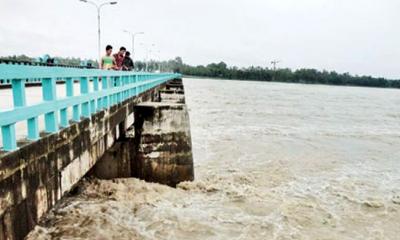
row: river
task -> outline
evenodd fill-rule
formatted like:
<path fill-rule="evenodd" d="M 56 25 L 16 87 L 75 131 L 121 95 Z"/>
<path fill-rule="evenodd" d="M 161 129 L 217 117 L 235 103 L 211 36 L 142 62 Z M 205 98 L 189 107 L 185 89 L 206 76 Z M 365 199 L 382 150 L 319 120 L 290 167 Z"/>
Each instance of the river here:
<path fill-rule="evenodd" d="M 44 223 L 30 234 L 28 239 L 100 239 L 261 239 L 399 239 L 400 233 L 400 90 L 312 85 L 195 79 L 185 79 L 186 97 L 190 112 L 196 179 L 194 183 L 183 183 L 176 189 L 132 179 L 117 179 L 112 181 L 90 180 L 83 182 L 78 193 L 65 199 L 55 210 L 51 212 Z"/>

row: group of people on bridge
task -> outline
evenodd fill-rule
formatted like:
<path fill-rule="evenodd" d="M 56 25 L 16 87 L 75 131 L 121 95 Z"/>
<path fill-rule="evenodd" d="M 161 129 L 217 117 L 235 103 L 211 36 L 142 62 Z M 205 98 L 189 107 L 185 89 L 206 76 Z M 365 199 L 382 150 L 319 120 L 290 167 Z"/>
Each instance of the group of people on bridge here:
<path fill-rule="evenodd" d="M 112 54 L 113 48 L 111 45 L 107 45 L 106 50 L 106 55 L 102 57 L 100 65 L 100 68 L 104 70 L 109 70 L 130 71 L 134 70 L 134 65 L 133 61 L 130 56 L 130 52 L 126 51 L 126 47 L 121 47 L 118 53 Z"/>

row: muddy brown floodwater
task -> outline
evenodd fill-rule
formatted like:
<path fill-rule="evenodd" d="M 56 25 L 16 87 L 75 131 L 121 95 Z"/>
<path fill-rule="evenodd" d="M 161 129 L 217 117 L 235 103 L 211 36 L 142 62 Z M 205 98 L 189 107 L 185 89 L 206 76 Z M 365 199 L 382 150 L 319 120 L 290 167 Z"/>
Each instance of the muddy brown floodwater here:
<path fill-rule="evenodd" d="M 132 179 L 118 179 L 111 181 L 90 180 L 83 183 L 79 193 L 65 199 L 27 239 L 228 239 L 388 239 L 400 239 L 400 90 L 384 89 L 271 83 L 185 79 L 186 96 L 190 112 L 195 163 L 196 181 L 192 183 L 183 183 L 176 189 Z"/>

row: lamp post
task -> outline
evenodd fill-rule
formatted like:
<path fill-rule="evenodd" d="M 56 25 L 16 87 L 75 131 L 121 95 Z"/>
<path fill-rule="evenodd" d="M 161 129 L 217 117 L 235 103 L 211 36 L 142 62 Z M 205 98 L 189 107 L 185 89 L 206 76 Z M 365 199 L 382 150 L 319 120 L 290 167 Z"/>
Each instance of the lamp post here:
<path fill-rule="evenodd" d="M 161 55 L 161 51 L 159 50 L 156 51 L 157 54 L 156 59 L 157 57 L 158 65 L 158 71 L 161 72 L 162 70 L 162 66 Z"/>
<path fill-rule="evenodd" d="M 277 60 L 273 60 L 274 61 L 271 61 L 272 66 L 273 64 L 273 70 L 274 74 L 273 77 L 273 81 L 277 80 L 276 79 L 276 65 L 282 61 Z"/>
<path fill-rule="evenodd" d="M 135 51 L 135 38 L 137 35 L 144 34 L 144 32 L 131 32 L 127 30 L 124 30 L 124 32 L 130 34 L 132 38 L 132 54 L 131 52 L 132 57 L 132 61 L 134 61 Z"/>
<path fill-rule="evenodd" d="M 147 53 L 147 58 L 146 56 L 147 60 L 146 67 L 146 72 L 150 71 L 148 69 L 149 61 L 151 61 L 151 55 L 153 51 L 153 49 L 156 45 L 154 44 L 150 44 L 152 45 L 148 48 Z"/>
<path fill-rule="evenodd" d="M 101 25 L 100 12 L 102 7 L 108 5 L 113 5 L 117 4 L 117 1 L 112 1 L 106 2 L 99 4 L 98 4 L 95 2 L 87 0 L 79 0 L 82 2 L 90 4 L 96 7 L 97 11 L 98 29 L 98 44 L 99 68 L 101 64 L 101 32 L 100 23 Z"/>

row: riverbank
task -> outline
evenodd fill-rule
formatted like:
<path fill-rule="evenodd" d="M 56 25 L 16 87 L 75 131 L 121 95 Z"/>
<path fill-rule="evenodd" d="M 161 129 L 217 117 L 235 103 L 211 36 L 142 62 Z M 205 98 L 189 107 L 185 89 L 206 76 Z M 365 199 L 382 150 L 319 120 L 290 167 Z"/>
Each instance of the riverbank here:
<path fill-rule="evenodd" d="M 352 87 L 358 87 L 375 88 L 394 89 L 400 89 L 400 85 L 395 87 L 390 87 L 370 86 L 355 85 L 347 84 L 343 84 L 339 85 L 337 84 L 317 83 L 312 83 L 304 81 L 302 82 L 279 81 L 256 80 L 240 79 L 232 79 L 216 77 L 197 76 L 193 75 L 184 75 L 183 74 L 184 78 L 193 79 L 207 79 L 220 80 L 235 81 L 254 82 L 270 82 L 281 83 L 296 84 L 315 85 L 331 86 Z M 387 80 L 390 81 L 398 81 L 396 80 Z"/>

